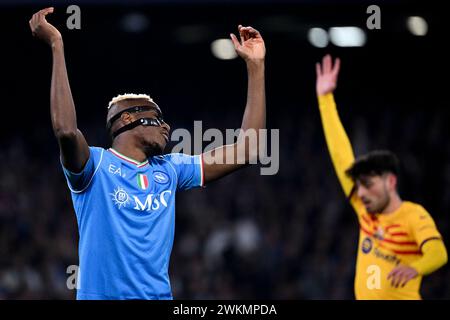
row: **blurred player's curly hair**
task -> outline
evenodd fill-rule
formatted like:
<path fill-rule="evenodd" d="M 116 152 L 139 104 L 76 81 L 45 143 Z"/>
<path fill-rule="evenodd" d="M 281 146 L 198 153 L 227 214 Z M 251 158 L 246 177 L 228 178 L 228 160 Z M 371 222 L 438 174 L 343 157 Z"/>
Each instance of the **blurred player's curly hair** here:
<path fill-rule="evenodd" d="M 390 173 L 394 174 L 398 176 L 400 164 L 398 159 L 396 155 L 391 152 L 387 150 L 376 150 L 368 153 L 357 158 L 351 167 L 346 170 L 346 174 L 354 181 L 365 175 L 381 175 L 385 173 Z"/>

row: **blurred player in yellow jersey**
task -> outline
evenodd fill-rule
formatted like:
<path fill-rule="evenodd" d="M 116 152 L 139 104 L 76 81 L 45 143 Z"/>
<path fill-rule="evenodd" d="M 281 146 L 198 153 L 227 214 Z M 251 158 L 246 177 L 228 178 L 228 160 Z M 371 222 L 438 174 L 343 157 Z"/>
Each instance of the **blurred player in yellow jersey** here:
<path fill-rule="evenodd" d="M 397 187 L 398 161 L 395 155 L 388 151 L 374 151 L 360 157 L 355 160 L 351 145 L 339 117 L 333 95 L 337 82 L 340 65 L 339 58 L 333 63 L 330 55 L 323 57 L 322 64 L 317 63 L 316 68 L 317 77 L 316 88 L 324 133 L 333 164 L 342 187 L 357 214 L 360 230 L 355 281 L 355 295 L 357 299 L 421 299 L 420 288 L 422 277 L 435 271 L 447 263 L 447 252 L 441 236 L 431 216 L 421 205 L 400 199 Z"/>

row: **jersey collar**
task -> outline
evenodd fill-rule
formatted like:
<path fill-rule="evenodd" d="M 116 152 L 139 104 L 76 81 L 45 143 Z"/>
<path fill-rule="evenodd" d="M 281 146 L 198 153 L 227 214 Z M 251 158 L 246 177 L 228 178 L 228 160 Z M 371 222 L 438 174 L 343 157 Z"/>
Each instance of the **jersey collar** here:
<path fill-rule="evenodd" d="M 148 164 L 148 158 L 146 161 L 142 162 L 140 162 L 131 158 L 128 157 L 120 153 L 114 149 L 113 148 L 109 148 L 108 151 L 109 151 L 116 156 L 121 159 L 135 165 L 139 168 L 143 167 Z"/>

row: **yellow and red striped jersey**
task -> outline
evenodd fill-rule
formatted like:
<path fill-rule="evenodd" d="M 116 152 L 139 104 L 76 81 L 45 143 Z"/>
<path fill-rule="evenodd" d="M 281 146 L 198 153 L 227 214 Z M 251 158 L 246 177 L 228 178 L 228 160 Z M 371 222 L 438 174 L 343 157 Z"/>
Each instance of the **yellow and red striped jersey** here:
<path fill-rule="evenodd" d="M 409 265 L 422 257 L 421 246 L 430 239 L 439 239 L 441 236 L 438 231 L 433 220 L 427 211 L 421 206 L 412 202 L 404 201 L 399 209 L 389 214 L 372 215 L 367 213 L 363 204 L 357 197 L 353 196 L 351 201 L 358 215 L 360 230 L 355 282 L 355 295 L 357 299 L 420 299 L 420 284 L 423 277 L 419 276 L 409 281 L 404 287 L 394 288 L 387 278 L 392 269 L 400 264 Z"/>

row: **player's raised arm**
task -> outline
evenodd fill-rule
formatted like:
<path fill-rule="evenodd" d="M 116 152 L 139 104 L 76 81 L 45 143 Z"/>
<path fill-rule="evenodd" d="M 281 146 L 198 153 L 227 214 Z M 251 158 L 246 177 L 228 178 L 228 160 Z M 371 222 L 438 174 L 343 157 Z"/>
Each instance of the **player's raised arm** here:
<path fill-rule="evenodd" d="M 319 108 L 323 127 L 327 145 L 331 158 L 339 180 L 346 196 L 349 196 L 354 184 L 352 180 L 347 176 L 345 172 L 354 163 L 354 156 L 351 144 L 339 117 L 334 99 L 333 93 L 337 85 L 337 80 L 340 67 L 340 61 L 337 57 L 334 64 L 330 55 L 326 55 L 322 60 L 322 64 L 316 63 L 316 72 L 317 76 L 316 85 L 316 91 L 319 103 Z"/>
<path fill-rule="evenodd" d="M 51 47 L 53 59 L 50 102 L 51 106 L 51 119 L 54 132 L 60 147 L 61 157 L 64 167 L 73 172 L 80 172 L 85 164 L 89 157 L 89 147 L 82 134 L 77 128 L 76 115 L 75 108 L 70 88 L 65 62 L 63 43 L 62 37 L 60 33 L 54 26 L 47 22 L 46 16 L 55 10 L 52 8 L 46 8 L 35 13 L 29 22 L 32 34 L 45 42 Z"/>
<path fill-rule="evenodd" d="M 263 38 L 257 30 L 251 27 L 244 27 L 240 25 L 238 28 L 239 32 L 240 40 L 233 34 L 230 35 L 238 55 L 243 58 L 246 64 L 248 76 L 248 86 L 247 101 L 242 121 L 240 134 L 235 144 L 227 145 L 218 148 L 202 155 L 204 166 L 204 175 L 205 183 L 210 182 L 226 175 L 246 165 L 252 160 L 257 159 L 259 152 L 259 130 L 265 128 L 265 81 L 264 74 L 265 46 Z M 252 133 L 256 135 L 256 139 L 251 139 Z M 213 161 L 218 158 L 222 161 Z"/>

